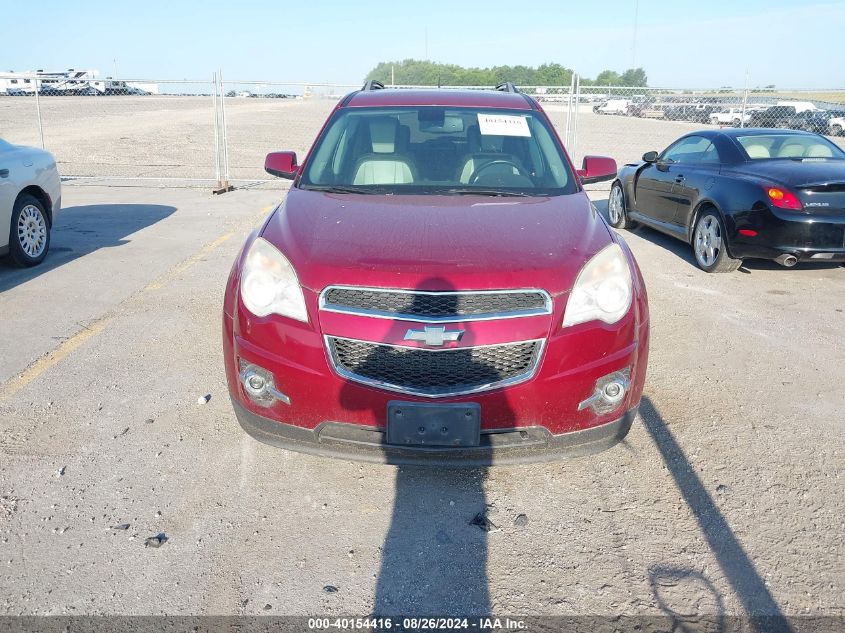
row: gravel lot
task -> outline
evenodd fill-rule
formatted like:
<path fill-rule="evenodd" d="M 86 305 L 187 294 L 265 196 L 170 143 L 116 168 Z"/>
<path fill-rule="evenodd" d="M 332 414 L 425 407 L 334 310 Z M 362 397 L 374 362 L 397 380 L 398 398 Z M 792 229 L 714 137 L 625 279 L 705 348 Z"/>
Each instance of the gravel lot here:
<path fill-rule="evenodd" d="M 213 180 L 215 175 L 213 109 L 212 97 L 149 96 L 139 97 L 45 97 L 41 99 L 45 146 L 56 155 L 62 175 L 120 178 L 188 178 Z M 231 179 L 266 179 L 262 161 L 268 151 L 288 149 L 304 155 L 336 101 L 324 98 L 301 100 L 227 98 L 226 104 Z M 662 149 L 682 134 L 701 128 L 701 124 L 592 114 L 590 104 L 582 104 L 578 119 L 578 143 L 572 157 L 579 163 L 584 154 L 610 155 L 620 163 L 638 160 L 645 151 Z M 14 143 L 38 145 L 39 139 L 34 98 L 4 97 L 0 99 L 0 137 Z M 544 106 L 562 136 L 566 123 L 566 106 L 549 102 Z M 845 148 L 845 136 L 833 139 Z M 265 187 L 279 187 L 274 181 Z"/>
<path fill-rule="evenodd" d="M 279 191 L 241 190 L 218 198 L 199 190 L 67 186 L 51 254 L 43 267 L 28 271 L 0 267 L 0 614 L 352 614 L 414 612 L 441 614 L 669 614 L 676 622 L 696 620 L 698 614 L 845 615 L 845 513 L 843 420 L 845 268 L 817 265 L 788 269 L 753 262 L 731 275 L 708 275 L 696 269 L 686 247 L 647 229 L 624 233 L 644 271 L 652 310 L 652 359 L 640 416 L 625 443 L 599 455 L 546 465 L 489 468 L 470 472 L 359 464 L 294 454 L 259 444 L 240 431 L 227 398 L 220 349 L 220 306 L 225 277 L 242 240 L 281 195 Z M 326 103 L 248 104 L 231 118 L 270 122 L 277 108 L 326 110 Z M 154 112 L 132 119 L 152 139 L 161 130 Z M 486 533 L 469 523 L 486 505 L 497 529 Z M 278 145 L 299 149 L 311 132 L 303 119 L 301 138 L 279 136 Z M 684 125 L 642 121 L 669 139 Z M 72 128 L 54 134 L 71 144 L 85 136 Z M 161 547 L 145 547 L 145 540 L 162 533 L 168 538 Z M 106 134 L 115 122 L 106 116 L 96 126 Z M 602 126 L 631 123 L 607 117 Z"/>

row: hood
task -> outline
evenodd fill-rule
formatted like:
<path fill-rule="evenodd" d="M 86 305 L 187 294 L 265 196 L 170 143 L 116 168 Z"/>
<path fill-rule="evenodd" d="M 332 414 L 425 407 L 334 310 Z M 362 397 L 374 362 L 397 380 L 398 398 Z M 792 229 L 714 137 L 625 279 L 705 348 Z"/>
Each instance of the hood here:
<path fill-rule="evenodd" d="M 730 168 L 730 172 L 751 176 L 792 187 L 804 187 L 809 185 L 845 182 L 845 160 L 836 160 L 804 161 L 785 159 L 766 159 L 746 162 Z"/>
<path fill-rule="evenodd" d="M 610 232 L 584 192 L 564 196 L 519 198 L 477 196 L 383 195 L 335 194 L 293 188 L 261 234 L 283 252 L 296 269 L 301 285 L 317 292 L 332 284 L 431 290 L 442 290 L 442 286 L 460 289 L 542 288 L 555 295 L 568 290 L 586 260 L 611 242 Z"/>

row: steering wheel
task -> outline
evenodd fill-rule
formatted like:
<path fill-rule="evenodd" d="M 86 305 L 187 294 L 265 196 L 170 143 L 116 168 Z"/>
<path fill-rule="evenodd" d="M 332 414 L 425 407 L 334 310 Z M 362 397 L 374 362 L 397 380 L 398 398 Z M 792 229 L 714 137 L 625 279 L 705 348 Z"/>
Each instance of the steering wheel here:
<path fill-rule="evenodd" d="M 511 160 L 503 159 L 496 159 L 483 164 L 474 171 L 469 178 L 469 183 L 474 184 L 478 181 L 482 173 L 492 167 L 497 166 L 505 166 L 510 167 L 516 170 L 518 175 L 528 178 L 528 174 L 517 164 Z"/>

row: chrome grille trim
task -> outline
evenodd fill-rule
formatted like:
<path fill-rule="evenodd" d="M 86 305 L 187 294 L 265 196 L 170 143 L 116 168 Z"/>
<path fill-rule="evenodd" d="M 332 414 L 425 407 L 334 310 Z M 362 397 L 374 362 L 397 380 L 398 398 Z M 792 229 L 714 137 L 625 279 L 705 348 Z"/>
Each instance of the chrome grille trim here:
<path fill-rule="evenodd" d="M 535 288 L 521 289 L 449 291 L 426 291 L 356 286 L 332 285 L 323 289 L 319 296 L 319 310 L 353 315 L 395 320 L 412 321 L 420 323 L 451 323 L 530 317 L 552 314 L 553 308 L 552 297 L 544 290 Z M 476 314 L 456 314 L 452 316 L 426 316 L 386 310 L 375 310 L 335 304 L 328 301 L 327 296 L 333 290 L 346 290 L 372 293 L 435 296 L 441 297 L 446 296 L 534 294 L 542 298 L 543 307 L 505 311 L 494 311 Z"/>
<path fill-rule="evenodd" d="M 351 381 L 373 387 L 403 394 L 431 398 L 450 397 L 478 393 L 519 384 L 529 380 L 536 374 L 545 346 L 545 339 L 537 339 L 468 347 L 430 349 L 422 347 L 396 345 L 343 337 L 324 335 L 324 342 L 333 370 L 341 377 Z M 493 381 L 466 388 L 431 392 L 378 380 L 352 372 L 342 367 L 333 344 L 332 340 L 342 340 L 374 346 L 403 349 L 411 349 L 423 353 L 438 354 L 453 352 L 460 350 L 470 350 L 483 348 L 504 347 L 531 344 L 535 345 L 534 351 L 530 366 L 522 373 L 503 380 Z"/>

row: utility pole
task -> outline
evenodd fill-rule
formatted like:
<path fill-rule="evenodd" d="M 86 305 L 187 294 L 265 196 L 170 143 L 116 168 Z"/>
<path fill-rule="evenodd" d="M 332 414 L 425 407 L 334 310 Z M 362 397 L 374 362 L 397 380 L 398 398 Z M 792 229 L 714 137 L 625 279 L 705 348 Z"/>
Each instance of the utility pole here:
<path fill-rule="evenodd" d="M 427 25 L 424 30 L 424 48 L 425 60 L 427 61 L 429 57 L 428 56 L 428 30 Z"/>
<path fill-rule="evenodd" d="M 638 21 L 638 12 L 639 0 L 635 0 L 634 22 L 633 27 L 632 54 L 631 68 L 636 68 L 636 49 L 637 43 Z"/>
<path fill-rule="evenodd" d="M 37 74 L 34 81 L 35 85 L 35 98 L 36 110 L 38 125 L 41 148 L 45 149 L 43 130 L 43 125 L 41 112 L 40 105 L 39 95 L 41 86 L 41 83 L 37 77 L 39 76 Z"/>

